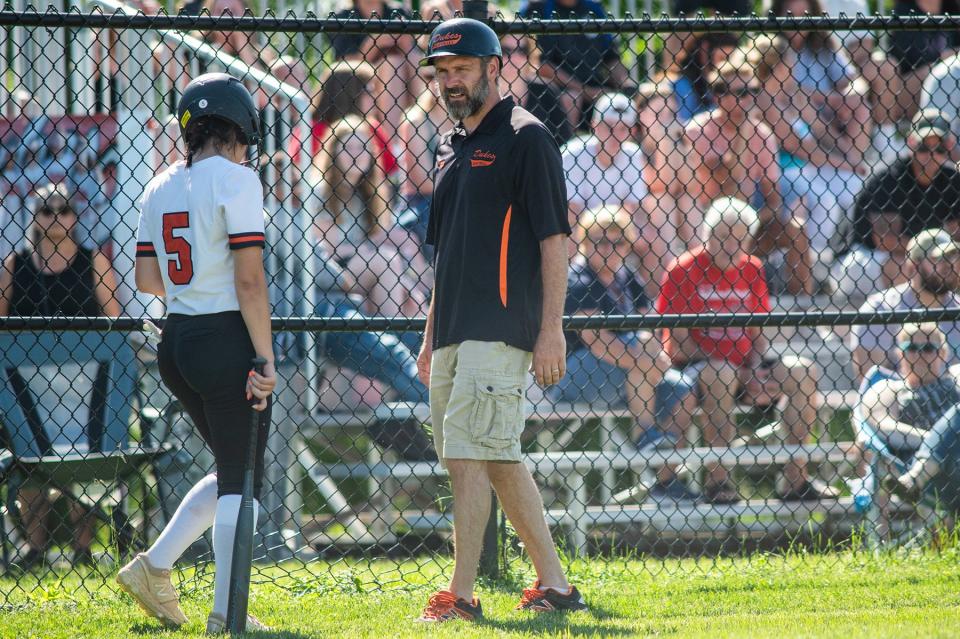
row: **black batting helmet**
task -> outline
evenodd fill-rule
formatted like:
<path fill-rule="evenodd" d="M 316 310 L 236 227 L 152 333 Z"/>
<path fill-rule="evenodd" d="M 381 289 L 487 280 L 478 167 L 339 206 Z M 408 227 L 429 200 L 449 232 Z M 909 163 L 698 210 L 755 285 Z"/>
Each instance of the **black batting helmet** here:
<path fill-rule="evenodd" d="M 431 34 L 426 55 L 420 62 L 420 66 L 432 66 L 437 58 L 451 56 L 497 57 L 502 64 L 502 51 L 499 39 L 493 29 L 483 22 L 469 18 L 455 18 L 443 22 L 435 28 Z"/>
<path fill-rule="evenodd" d="M 246 145 L 259 146 L 262 138 L 258 111 L 251 95 L 239 79 L 224 73 L 208 73 L 200 76 L 190 82 L 184 91 L 178 106 L 177 115 L 181 135 L 185 136 L 186 130 L 191 121 L 204 117 L 215 117 L 235 124 L 244 135 Z"/>

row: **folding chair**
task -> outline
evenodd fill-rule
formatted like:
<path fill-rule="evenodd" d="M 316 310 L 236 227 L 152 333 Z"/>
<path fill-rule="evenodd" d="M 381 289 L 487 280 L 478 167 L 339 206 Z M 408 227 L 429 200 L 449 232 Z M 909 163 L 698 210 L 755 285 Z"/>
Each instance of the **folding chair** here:
<path fill-rule="evenodd" d="M 858 401 L 853 410 L 852 423 L 856 441 L 864 449 L 866 466 L 864 476 L 847 481 L 854 498 L 854 505 L 858 513 L 862 514 L 867 524 L 867 542 L 874 547 L 879 546 L 889 514 L 883 506 L 889 504 L 889 496 L 882 491 L 881 484 L 884 477 L 892 474 L 898 476 L 906 472 L 909 464 L 896 455 L 878 431 L 868 420 L 861 401 L 866 391 L 881 381 L 894 380 L 900 377 L 897 373 L 879 366 L 873 366 L 866 374 L 858 390 Z M 918 514 L 925 519 L 923 510 L 933 513 L 934 509 L 925 500 L 919 505 Z M 909 542 L 916 542 L 915 536 Z"/>
<path fill-rule="evenodd" d="M 136 369 L 133 352 L 124 335 L 119 333 L 31 332 L 0 334 L 0 415 L 9 440 L 10 454 L 1 460 L 0 483 L 5 483 L 7 511 L 14 522 L 20 520 L 17 502 L 18 492 L 28 478 L 39 485 L 57 488 L 69 499 L 79 501 L 70 488 L 77 484 L 103 483 L 106 488 L 91 507 L 95 515 L 113 526 L 120 554 L 126 554 L 133 542 L 133 529 L 124 510 L 125 487 L 130 479 L 141 474 L 144 468 L 164 448 L 152 447 L 146 442 L 131 445 L 129 431 L 135 395 Z M 52 435 L 60 425 L 41 422 L 34 396 L 17 369 L 27 365 L 56 365 L 97 362 L 99 366 L 89 401 L 89 418 L 85 428 L 86 441 L 65 449 L 51 445 Z M 0 542 L 4 564 L 9 566 L 11 546 L 6 525 L 0 516 Z M 123 495 L 108 515 L 104 505 L 118 488 L 123 488 Z M 149 512 L 144 508 L 143 518 L 148 520 Z"/>

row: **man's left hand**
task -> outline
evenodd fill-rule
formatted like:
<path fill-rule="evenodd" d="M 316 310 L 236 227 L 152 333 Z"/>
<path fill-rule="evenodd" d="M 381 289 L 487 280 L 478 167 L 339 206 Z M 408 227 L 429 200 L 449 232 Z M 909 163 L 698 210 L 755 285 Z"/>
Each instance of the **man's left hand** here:
<path fill-rule="evenodd" d="M 537 384 L 544 387 L 558 383 L 566 373 L 566 341 L 561 327 L 553 329 L 541 330 L 534 348 L 531 370 L 534 374 Z"/>

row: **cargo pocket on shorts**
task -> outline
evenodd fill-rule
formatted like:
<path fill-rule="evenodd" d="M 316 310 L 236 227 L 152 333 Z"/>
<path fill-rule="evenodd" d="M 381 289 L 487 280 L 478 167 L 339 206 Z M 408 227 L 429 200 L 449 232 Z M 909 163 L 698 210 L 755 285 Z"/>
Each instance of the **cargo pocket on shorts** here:
<path fill-rule="evenodd" d="M 476 403 L 471 421 L 471 437 L 474 443 L 488 448 L 501 449 L 508 448 L 514 444 L 520 436 L 523 428 L 522 412 L 523 394 L 521 384 L 489 380 L 476 380 Z"/>

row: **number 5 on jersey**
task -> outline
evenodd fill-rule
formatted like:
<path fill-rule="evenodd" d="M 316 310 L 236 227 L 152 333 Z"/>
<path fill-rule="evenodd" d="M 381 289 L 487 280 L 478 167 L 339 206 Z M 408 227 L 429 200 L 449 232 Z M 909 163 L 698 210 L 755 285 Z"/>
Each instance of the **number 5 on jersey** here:
<path fill-rule="evenodd" d="M 164 251 L 169 255 L 175 255 L 177 259 L 167 259 L 167 270 L 170 281 L 176 285 L 184 285 L 189 284 L 193 276 L 192 252 L 189 242 L 182 236 L 174 235 L 175 231 L 189 228 L 189 212 L 174 212 L 162 214 Z"/>

